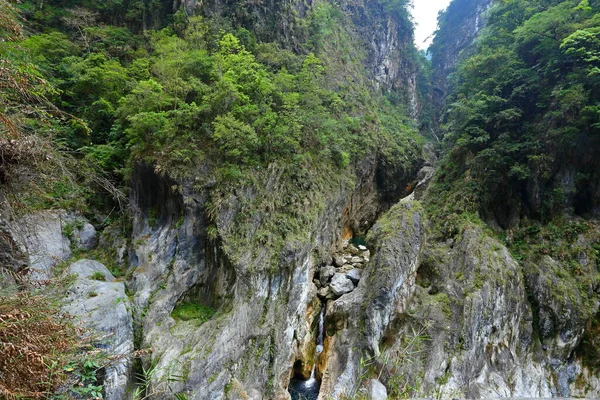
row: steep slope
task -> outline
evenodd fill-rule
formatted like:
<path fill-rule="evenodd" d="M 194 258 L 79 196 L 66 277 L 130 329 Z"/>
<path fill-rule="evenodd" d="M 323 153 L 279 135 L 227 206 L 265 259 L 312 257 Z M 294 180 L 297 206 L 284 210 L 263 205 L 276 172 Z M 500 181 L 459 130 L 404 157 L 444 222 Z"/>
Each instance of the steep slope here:
<path fill-rule="evenodd" d="M 48 233 L 63 251 L 43 268 L 47 278 L 58 276 L 64 266 L 80 275 L 64 309 L 73 310 L 81 304 L 100 304 L 110 310 L 110 292 L 89 289 L 100 286 L 75 267 L 79 258 L 95 258 L 104 250 L 127 287 L 128 299 L 115 299 L 113 313 L 132 312 L 136 354 L 113 368 L 106 368 L 106 380 L 97 382 L 107 398 L 118 399 L 127 387 L 140 396 L 159 398 L 212 398 L 254 396 L 285 399 L 295 363 L 310 365 L 315 333 L 312 328 L 321 306 L 313 279 L 317 266 L 328 263 L 343 239 L 364 234 L 378 216 L 405 193 L 421 163 L 421 142 L 409 114 L 415 110 L 415 64 L 407 55 L 414 53 L 411 26 L 402 2 L 340 3 L 319 2 L 303 9 L 296 3 L 278 3 L 277 7 L 249 6 L 247 15 L 236 14 L 238 3 L 184 3 L 184 7 L 205 17 L 175 13 L 169 28 L 137 36 L 134 29 L 159 27 L 166 17 L 144 4 L 126 3 L 142 20 L 132 21 L 132 15 L 117 12 L 122 5 L 83 3 L 74 8 L 57 0 L 46 5 L 27 3 L 23 8 L 35 23 L 55 28 L 29 37 L 21 45 L 58 88 L 52 98 L 81 118 L 79 124 L 56 127 L 56 140 L 130 185 L 131 232 L 125 222 L 112 225 L 99 208 L 85 210 L 107 234 L 97 248 L 71 252 L 64 222 L 58 219 Z M 90 313 L 78 315 L 84 326 L 96 328 Z M 129 347 L 130 338 L 119 338 L 128 346 L 103 346 L 106 350 Z M 29 248 L 30 268 L 34 265 L 35 252 Z M 113 376 L 116 369 L 123 372 L 120 381 Z M 134 384 L 133 375 L 144 375 Z M 121 325 L 116 331 L 131 331 Z"/>
<path fill-rule="evenodd" d="M 50 388 L 70 395 L 103 393 L 106 399 L 290 399 L 292 381 L 320 399 L 372 398 L 377 390 L 393 398 L 421 397 L 456 398 L 600 396 L 597 336 L 600 286 L 598 164 L 593 155 L 598 146 L 598 4 L 585 1 L 454 1 L 442 16 L 433 51 L 444 139 L 437 170 L 423 162 L 423 140 L 416 132 L 414 116 L 419 114 L 417 75 L 419 67 L 405 1 L 183 1 L 76 2 L 25 3 L 22 7 L 33 25 L 45 29 L 16 44 L 2 44 L 12 60 L 34 62 L 57 89 L 48 95 L 80 119 L 47 125 L 54 141 L 128 188 L 129 209 L 115 222 L 111 209 L 118 205 L 88 189 L 88 202 L 76 202 L 86 215 L 72 213 L 74 193 L 62 185 L 50 206 L 67 210 L 44 211 L 40 202 L 11 216 L 9 202 L 2 208 L 2 282 L 14 292 L 66 278 L 65 286 L 45 290 L 62 297 L 62 305 L 88 329 L 102 334 L 95 346 L 105 350 L 111 361 L 97 367 L 63 368 L 72 385 Z"/>
<path fill-rule="evenodd" d="M 430 50 L 433 70 L 434 102 L 440 107 L 448 94 L 449 88 L 448 78 L 455 68 L 460 59 L 467 57 L 469 47 L 477 36 L 480 30 L 484 26 L 487 12 L 494 2 L 493 0 L 467 0 L 463 1 L 452 1 L 448 7 L 438 18 L 438 29 Z"/>

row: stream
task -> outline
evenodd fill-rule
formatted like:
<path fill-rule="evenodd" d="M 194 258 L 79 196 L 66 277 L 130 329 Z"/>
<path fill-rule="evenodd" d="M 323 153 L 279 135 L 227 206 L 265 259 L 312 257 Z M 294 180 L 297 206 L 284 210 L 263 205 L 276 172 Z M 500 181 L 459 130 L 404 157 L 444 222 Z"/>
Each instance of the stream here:
<path fill-rule="evenodd" d="M 317 400 L 320 388 L 320 381 L 315 378 L 315 370 L 318 357 L 323 352 L 324 334 L 325 303 L 323 304 L 319 319 L 318 331 L 316 344 L 315 357 L 314 356 L 315 361 L 313 365 L 310 378 L 307 380 L 301 379 L 295 376 L 290 382 L 289 389 L 288 389 L 291 395 L 292 400 Z"/>

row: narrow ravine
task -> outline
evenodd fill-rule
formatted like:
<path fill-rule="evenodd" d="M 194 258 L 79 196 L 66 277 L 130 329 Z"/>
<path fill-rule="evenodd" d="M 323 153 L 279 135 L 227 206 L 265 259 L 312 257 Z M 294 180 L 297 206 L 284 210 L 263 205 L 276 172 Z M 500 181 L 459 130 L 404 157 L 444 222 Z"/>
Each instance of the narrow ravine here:
<path fill-rule="evenodd" d="M 290 382 L 289 390 L 292 400 L 317 400 L 319 393 L 321 382 L 316 378 L 315 373 L 318 358 L 323 351 L 324 335 L 324 323 L 326 306 L 323 302 L 319 318 L 318 330 L 316 343 L 315 356 L 310 378 L 306 380 L 298 376 L 294 376 Z"/>

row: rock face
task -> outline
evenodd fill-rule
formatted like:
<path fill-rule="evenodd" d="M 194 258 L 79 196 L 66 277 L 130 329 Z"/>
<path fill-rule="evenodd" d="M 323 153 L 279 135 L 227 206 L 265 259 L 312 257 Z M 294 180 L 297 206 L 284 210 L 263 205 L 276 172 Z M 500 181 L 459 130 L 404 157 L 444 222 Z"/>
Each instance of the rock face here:
<path fill-rule="evenodd" d="M 361 359 L 367 351 L 379 355 L 381 351 L 379 344 L 395 315 L 394 310 L 404 308 L 405 297 L 414 290 L 414 274 L 419 263 L 424 239 L 424 232 L 420 207 L 415 203 L 403 203 L 395 206 L 373 228 L 368 242 L 374 245 L 373 258 L 366 268 L 356 290 L 332 302 L 328 302 L 326 320 L 329 347 L 321 389 L 320 398 L 339 398 L 343 395 L 354 395 L 360 387 Z"/>
<path fill-rule="evenodd" d="M 402 10 L 395 10 L 384 1 L 375 1 L 360 0 L 356 1 L 342 1 L 338 2 L 341 8 L 352 16 L 353 22 L 357 27 L 360 35 L 368 46 L 368 59 L 367 63 L 371 77 L 380 88 L 387 90 L 400 90 L 408 96 L 410 110 L 415 117 L 418 113 L 417 84 L 417 70 L 415 65 L 411 63 L 405 55 L 412 51 L 413 33 L 408 20 L 401 17 Z"/>
<path fill-rule="evenodd" d="M 104 350 L 113 361 L 105 370 L 103 383 L 104 398 L 108 400 L 121 400 L 127 398 L 127 393 L 131 386 L 133 375 L 133 358 L 134 342 L 132 312 L 132 307 L 125 290 L 124 282 L 116 282 L 114 277 L 104 265 L 98 262 L 90 260 L 80 260 L 70 265 L 65 273 L 78 275 L 75 281 L 70 287 L 62 311 L 76 317 L 76 322 L 90 330 L 92 336 L 99 335 L 96 345 Z"/>
<path fill-rule="evenodd" d="M 413 116 L 418 115 L 417 82 L 417 66 L 405 55 L 413 53 L 413 34 L 410 22 L 401 9 L 394 9 L 387 1 L 377 0 L 362 0 L 356 1 L 342 0 L 334 3 L 343 13 L 349 17 L 354 27 L 348 24 L 347 28 L 355 39 L 357 46 L 365 46 L 367 57 L 366 63 L 370 79 L 381 89 L 387 91 L 401 89 L 407 96 L 409 108 Z M 189 14 L 195 12 L 207 16 L 219 16 L 228 18 L 236 25 L 242 26 L 257 35 L 259 39 L 268 42 L 278 42 L 288 49 L 299 50 L 307 35 L 303 19 L 307 17 L 312 9 L 320 4 L 311 0 L 273 0 L 249 2 L 238 0 L 219 1 L 215 0 L 186 0 L 182 2 Z"/>
<path fill-rule="evenodd" d="M 328 249 L 322 253 L 328 255 L 342 227 L 340 218 L 349 194 L 343 190 L 331 194 L 327 207 L 314 226 L 308 229 L 306 240 L 286 243 L 278 258 L 276 269 L 264 264 L 268 249 L 248 247 L 233 261 L 223 249 L 228 244 L 214 239 L 208 240 L 206 231 L 209 224 L 203 205 L 207 199 L 207 192 L 194 191 L 184 185 L 181 193 L 172 193 L 173 182 L 155 175 L 151 169 L 139 168 L 134 179 L 132 202 L 138 211 L 134 218 L 133 245 L 130 257 L 132 278 L 128 285 L 134 294 L 133 301 L 142 339 L 141 348 L 153 348 L 152 355 L 145 362 L 156 365 L 157 373 L 152 377 L 151 388 L 163 398 L 172 398 L 173 393 L 185 394 L 191 399 L 225 398 L 226 388 L 233 388 L 229 398 L 244 398 L 251 393 L 260 393 L 263 398 L 285 398 L 295 360 L 303 360 L 311 355 L 304 349 L 314 348 L 315 336 L 313 327 L 319 315 L 317 289 L 313 282 L 316 268 L 324 260 L 315 258 L 314 249 Z M 190 302 L 213 308 L 217 311 L 213 317 L 200 325 L 193 321 L 176 321 L 171 316 L 172 311 L 180 302 Z M 239 200 L 231 198 L 215 219 L 219 232 L 227 232 L 239 208 Z M 186 376 L 184 381 L 172 381 L 167 378 L 171 375 Z M 149 224 L 151 210 L 154 214 L 155 224 Z"/>
<path fill-rule="evenodd" d="M 486 12 L 493 4 L 495 0 L 462 0 L 452 2 L 441 17 L 440 23 L 441 29 L 434 39 L 431 49 L 432 55 L 432 65 L 434 72 L 434 101 L 440 107 L 448 91 L 448 78 L 461 58 L 465 56 L 464 52 L 471 44 L 485 23 Z"/>
<path fill-rule="evenodd" d="M 95 228 L 83 217 L 61 210 L 55 211 L 43 211 L 26 215 L 14 223 L 13 231 L 18 243 L 28 255 L 28 279 L 34 281 L 44 281 L 53 278 L 52 267 L 70 258 L 72 249 L 92 250 L 98 242 Z"/>
<path fill-rule="evenodd" d="M 38 281 L 51 279 L 52 275 L 51 269 L 57 264 L 71 257 L 70 240 L 64 235 L 63 226 L 66 222 L 67 213 L 60 211 L 44 211 L 34 214 L 27 215 L 17 222 L 19 237 L 21 243 L 27 251 L 29 258 L 29 279 Z"/>
<path fill-rule="evenodd" d="M 421 388 L 409 394 L 414 397 L 468 398 L 569 396 L 575 394 L 596 397 L 600 392 L 600 387 L 580 360 L 573 358 L 573 352 L 582 339 L 583 328 L 580 323 L 599 311 L 597 304 L 590 309 L 585 302 L 548 297 L 547 283 L 535 284 L 539 289 L 530 290 L 536 278 L 524 278 L 519 265 L 505 247 L 476 226 L 468 227 L 458 241 L 439 242 L 426 240 L 424 233 L 423 210 L 414 202 L 406 200 L 396 206 L 373 227 L 369 242 L 373 247 L 373 256 L 355 290 L 327 304 L 327 351 L 320 397 L 337 399 L 360 392 L 361 378 L 364 373 L 364 360 L 372 357 L 379 360 L 378 369 L 383 385 L 393 384 L 399 375 L 404 384 Z M 549 321 L 555 321 L 545 336 L 535 337 L 536 321 L 543 325 L 546 313 Z M 535 318 L 529 300 L 532 293 L 538 297 L 539 317 Z M 542 266 L 542 277 L 555 276 L 555 268 Z M 566 298 L 577 299 L 572 293 Z"/>
<path fill-rule="evenodd" d="M 224 250 L 226 243 L 206 238 L 207 217 L 202 209 L 207 194 L 186 189 L 173 194 L 171 181 L 141 167 L 132 192 L 132 201 L 137 207 L 130 259 L 132 279 L 127 284 L 133 293 L 133 307 L 140 329 L 141 347 L 153 350 L 144 363 L 156 365 L 157 373 L 151 378 L 151 389 L 163 398 L 173 398 L 173 393 L 183 394 L 191 399 L 288 398 L 287 387 L 294 370 L 308 377 L 313 367 L 321 384 L 320 399 L 338 399 L 367 391 L 361 387 L 365 359 L 379 360 L 380 382 L 390 390 L 397 386 L 397 377 L 420 390 L 411 392 L 414 397 L 477 398 L 500 396 L 538 397 L 575 394 L 597 397 L 600 388 L 591 371 L 572 355 L 582 339 L 581 325 L 588 316 L 577 313 L 579 303 L 553 303 L 541 282 L 538 294 L 541 319 L 533 314 L 528 287 L 554 271 L 550 261 L 525 274 L 506 248 L 477 226 L 470 226 L 459 236 L 446 242 L 425 238 L 425 213 L 417 201 L 403 200 L 378 220 L 367 238 L 368 249 L 336 246 L 348 193 L 334 192 L 313 229 L 312 241 L 286 243 L 274 270 L 260 264 L 266 257 L 263 249 L 251 249 L 232 260 Z M 210 307 L 218 312 L 205 323 L 172 319 L 171 312 L 179 304 L 187 302 Z M 215 219 L 220 232 L 226 232 L 238 209 L 239 201 L 233 197 Z M 323 350 L 318 356 L 315 347 L 319 314 L 323 304 L 326 308 Z M 546 311 L 549 322 L 559 317 L 565 324 L 554 324 L 542 341 L 534 334 Z M 564 315 L 578 316 L 574 325 Z M 186 377 L 180 381 L 169 379 L 173 375 Z M 575 385 L 583 380 L 587 386 Z"/>

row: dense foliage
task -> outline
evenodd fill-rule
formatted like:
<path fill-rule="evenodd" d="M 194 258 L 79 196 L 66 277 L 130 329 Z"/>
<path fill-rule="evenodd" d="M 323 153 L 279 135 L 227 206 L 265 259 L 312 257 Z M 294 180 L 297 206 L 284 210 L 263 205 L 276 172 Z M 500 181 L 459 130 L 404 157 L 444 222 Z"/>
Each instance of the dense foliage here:
<path fill-rule="evenodd" d="M 68 6 L 58 1 L 43 5 L 27 2 L 24 7 L 33 20 L 45 26 L 44 32 L 30 36 L 19 46 L 28 50 L 28 62 L 37 65 L 58 91 L 51 99 L 63 109 L 81 118 L 85 123 L 74 122 L 59 129 L 58 139 L 72 149 L 81 151 L 111 172 L 116 172 L 129 160 L 157 163 L 157 169 L 179 177 L 191 174 L 195 163 L 202 163 L 207 157 L 219 164 L 225 176 L 239 175 L 241 169 L 283 161 L 300 167 L 317 159 L 343 168 L 366 147 L 378 146 L 376 137 L 381 136 L 386 144 L 380 148 L 391 152 L 410 128 L 401 120 L 386 122 L 379 109 L 389 109 L 389 116 L 402 114 L 375 97 L 366 83 L 349 85 L 348 81 L 364 73 L 359 54 L 349 72 L 336 70 L 308 50 L 324 53 L 331 48 L 321 48 L 326 41 L 314 39 L 307 45 L 307 55 L 297 55 L 272 43 L 257 44 L 256 38 L 243 28 L 225 34 L 209 21 L 179 13 L 169 28 L 138 35 L 126 27 L 107 25 L 114 11 L 103 10 L 95 3 Z M 336 32 L 333 26 L 344 18 L 336 7 L 324 5 L 317 8 L 308 22 L 315 38 Z M 342 32 L 339 46 L 351 47 L 349 36 Z"/>
<path fill-rule="evenodd" d="M 487 25 L 476 42 L 470 56 L 460 63 L 452 79 L 453 92 L 447 100 L 445 123 L 448 154 L 441 168 L 436 190 L 451 196 L 456 192 L 455 201 L 447 205 L 445 215 L 458 211 L 478 211 L 486 218 L 506 228 L 515 223 L 519 217 L 526 216 L 545 221 L 569 208 L 582 215 L 598 206 L 598 186 L 600 165 L 594 154 L 600 146 L 600 76 L 598 72 L 600 44 L 599 17 L 600 4 L 586 0 L 552 1 L 543 0 L 531 1 L 512 0 L 498 3 L 489 13 Z"/>
<path fill-rule="evenodd" d="M 52 119 L 36 131 L 36 137 L 43 134 L 78 161 L 108 177 L 125 188 L 133 171 L 139 164 L 151 165 L 156 172 L 186 183 L 192 181 L 197 190 L 210 186 L 211 200 L 205 207 L 213 219 L 234 193 L 244 193 L 239 221 L 227 228 L 210 225 L 210 237 L 227 236 L 229 244 L 253 240 L 276 250 L 288 236 L 301 233 L 304 227 L 314 222 L 332 188 L 352 187 L 353 164 L 368 155 L 376 155 L 386 179 L 409 174 L 420 156 L 421 140 L 399 93 L 381 93 L 369 79 L 365 66 L 367 51 L 347 12 L 335 4 L 317 3 L 305 17 L 294 20 L 294 26 L 303 31 L 287 49 L 288 41 L 268 42 L 243 26 L 250 16 L 191 16 L 182 9 L 166 11 L 161 1 L 150 7 L 149 2 L 110 2 L 53 0 L 46 2 L 27 1 L 19 6 L 32 31 L 17 43 L 2 43 L 10 62 L 31 65 L 49 87 L 43 98 L 63 111 L 62 118 Z M 258 210 L 269 210 L 259 232 L 248 232 L 247 216 Z M 411 27 L 403 2 L 386 2 L 383 6 Z M 61 192 L 72 199 L 83 197 L 66 184 Z M 56 198 L 55 190 L 49 187 L 41 198 Z M 276 182 L 277 190 L 267 188 L 267 182 Z"/>

